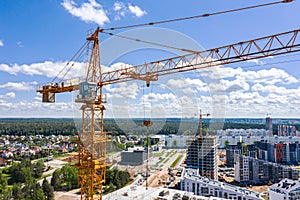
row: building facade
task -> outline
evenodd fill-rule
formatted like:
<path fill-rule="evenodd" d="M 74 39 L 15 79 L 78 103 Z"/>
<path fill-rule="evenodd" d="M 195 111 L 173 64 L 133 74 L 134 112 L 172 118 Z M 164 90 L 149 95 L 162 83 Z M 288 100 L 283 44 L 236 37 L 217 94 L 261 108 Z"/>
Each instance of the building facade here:
<path fill-rule="evenodd" d="M 291 125 L 278 125 L 278 136 L 296 136 L 296 127 Z"/>
<path fill-rule="evenodd" d="M 227 145 L 226 148 L 226 164 L 230 167 L 234 167 L 234 154 L 246 155 L 247 156 L 253 157 L 257 157 L 257 149 L 255 145 L 254 144 L 250 145 L 244 144 L 246 143 L 238 142 L 237 145 Z"/>
<path fill-rule="evenodd" d="M 249 136 L 251 135 L 245 136 L 238 136 L 234 135 L 230 136 L 219 135 L 218 138 L 219 148 L 225 148 L 225 144 L 236 145 L 237 143 L 242 141 L 247 144 L 252 144 L 257 141 L 267 141 L 274 144 L 277 143 L 293 143 L 296 141 L 300 141 L 300 137 L 298 136 L 276 136 L 278 135 L 272 136 L 259 136 L 255 135 Z"/>
<path fill-rule="evenodd" d="M 246 156 L 235 154 L 234 159 L 234 163 L 235 161 L 234 167 L 235 181 L 236 181 L 243 185 L 256 184 L 267 184 L 271 182 L 274 183 L 278 182 L 285 178 L 288 178 L 294 180 L 298 180 L 300 176 L 300 171 L 292 168 L 289 166 L 282 165 Z"/>
<path fill-rule="evenodd" d="M 300 150 L 298 141 L 288 142 L 282 142 L 276 143 L 265 141 L 255 141 L 254 144 L 248 144 L 239 142 L 235 145 L 230 145 L 230 144 L 226 146 L 226 165 L 233 167 L 233 162 L 234 154 L 238 154 L 248 156 L 262 160 L 272 162 L 284 164 L 289 165 L 297 165 L 300 161 Z"/>
<path fill-rule="evenodd" d="M 212 180 L 207 178 L 200 175 L 198 169 L 185 168 L 182 174 L 181 180 L 180 183 L 180 189 L 183 191 L 191 192 L 195 194 L 196 195 L 217 197 L 226 199 L 247 200 L 260 200 L 262 199 L 259 193 L 239 187 L 224 183 L 216 180 Z"/>
<path fill-rule="evenodd" d="M 204 176 L 210 179 L 218 180 L 218 167 L 217 146 L 218 146 L 217 141 L 217 137 L 213 136 L 207 136 L 199 137 L 201 136 L 197 136 L 194 138 L 190 139 L 187 143 L 188 145 L 186 163 L 186 167 L 189 168 L 199 169 L 200 176 Z"/>
<path fill-rule="evenodd" d="M 272 118 L 270 117 L 266 117 L 266 122 L 265 126 L 266 124 L 265 128 L 268 132 L 268 135 L 273 135 L 273 131 Z"/>
<path fill-rule="evenodd" d="M 174 148 L 178 148 L 183 149 L 187 147 L 187 141 L 190 137 L 191 136 L 177 135 L 167 135 L 169 136 L 165 136 L 165 148 L 171 149 Z"/>
<path fill-rule="evenodd" d="M 272 185 L 269 189 L 269 200 L 299 200 L 300 198 L 300 181 L 298 180 L 284 179 L 278 183 Z"/>
<path fill-rule="evenodd" d="M 128 165 L 134 165 L 132 166 L 138 165 L 142 165 L 148 158 L 149 155 L 149 160 L 152 156 L 152 150 L 153 149 L 149 148 L 149 154 L 148 156 L 148 152 L 146 148 L 130 148 L 126 151 L 122 151 L 121 154 L 121 163 L 119 164 Z"/>

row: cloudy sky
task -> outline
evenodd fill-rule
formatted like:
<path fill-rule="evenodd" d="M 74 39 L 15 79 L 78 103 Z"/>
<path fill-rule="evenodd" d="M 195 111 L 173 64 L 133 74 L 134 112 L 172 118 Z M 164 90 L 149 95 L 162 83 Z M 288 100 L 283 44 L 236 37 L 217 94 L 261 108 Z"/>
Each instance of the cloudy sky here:
<path fill-rule="evenodd" d="M 0 8 L 0 117 L 77 117 L 79 105 L 73 103 L 77 93 L 57 94 L 55 104 L 41 103 L 41 96 L 35 92 L 37 85 L 50 82 L 84 43 L 86 36 L 98 27 L 103 28 L 122 26 L 203 14 L 260 4 L 273 1 L 242 1 L 224 0 L 196 1 L 192 0 L 136 1 L 64 0 L 43 0 L 19 1 L 1 0 Z M 290 54 L 222 66 L 161 77 L 148 88 L 143 81 L 133 81 L 106 86 L 105 91 L 108 99 L 106 117 L 196 117 L 200 108 L 205 112 L 210 112 L 213 117 L 265 117 L 268 113 L 275 118 L 299 118 L 300 86 L 299 53 Z M 300 1 L 294 2 L 204 18 L 135 29 L 118 30 L 113 32 L 123 35 L 176 47 L 194 50 L 203 50 L 278 33 L 299 29 Z M 136 65 L 184 54 L 185 52 L 153 45 L 136 43 L 107 35 L 100 35 L 101 45 L 101 61 L 104 70 L 116 69 L 126 65 Z M 83 57 L 72 68 L 65 78 L 83 77 L 85 65 Z"/>

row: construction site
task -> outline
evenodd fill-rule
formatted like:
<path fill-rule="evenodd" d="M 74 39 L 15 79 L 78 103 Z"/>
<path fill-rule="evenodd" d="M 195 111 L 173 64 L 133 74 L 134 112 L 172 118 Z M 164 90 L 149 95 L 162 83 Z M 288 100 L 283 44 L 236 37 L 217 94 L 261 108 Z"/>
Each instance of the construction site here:
<path fill-rule="evenodd" d="M 284 0 L 282 1 L 274 2 L 198 15 L 153 22 L 108 28 L 97 28 L 88 36 L 84 44 L 51 82 L 39 86 L 36 91 L 42 95 L 42 101 L 46 103 L 54 103 L 57 94 L 76 91 L 75 103 L 79 105 L 81 112 L 81 120 L 77 137 L 72 141 L 77 143 L 78 153 L 72 157 L 77 159 L 72 165 L 78 169 L 79 195 L 70 197 L 69 199 L 96 200 L 108 199 L 187 199 L 227 199 L 229 194 L 209 193 L 202 197 L 192 193 L 178 190 L 165 190 L 165 188 L 180 188 L 180 180 L 189 175 L 181 175 L 184 168 L 196 169 L 201 177 L 206 177 L 211 181 L 218 180 L 218 166 L 219 158 L 217 149 L 218 145 L 217 136 L 203 133 L 202 126 L 202 117 L 209 118 L 210 114 L 205 114 L 195 105 L 196 110 L 200 110 L 199 117 L 199 131 L 193 133 L 188 141 L 185 149 L 165 150 L 160 157 L 164 158 L 171 154 L 171 158 L 165 161 L 162 167 L 153 168 L 159 161 L 158 157 L 149 158 L 149 141 L 147 145 L 147 149 L 142 160 L 142 164 L 138 162 L 137 166 L 129 166 L 129 164 L 117 164 L 118 168 L 130 171 L 133 179 L 132 183 L 119 191 L 104 196 L 103 189 L 106 178 L 105 170 L 113 165 L 107 154 L 107 144 L 113 142 L 114 138 L 113 132 L 104 132 L 104 121 L 107 104 L 109 97 L 104 93 L 104 89 L 114 84 L 136 81 L 145 82 L 145 91 L 163 76 L 171 77 L 175 74 L 183 74 L 192 71 L 243 62 L 286 54 L 291 54 L 300 51 L 300 30 L 290 30 L 285 32 L 262 36 L 258 38 L 250 38 L 246 41 L 241 41 L 201 51 L 162 44 L 155 41 L 149 41 L 141 36 L 140 38 L 124 36 L 115 31 L 148 26 L 154 27 L 159 24 L 175 23 L 186 21 L 197 18 L 220 17 L 224 14 L 229 14 L 246 10 L 257 9 L 261 7 L 269 7 L 279 4 L 278 6 L 288 6 L 293 0 Z M 139 43 L 150 43 L 157 46 L 178 50 L 185 53 L 179 56 L 154 61 L 139 65 L 124 65 L 120 68 L 107 71 L 102 69 L 100 48 L 102 35 L 117 37 Z M 78 60 L 85 56 L 86 63 L 86 73 L 82 79 L 72 79 L 66 80 L 65 77 Z M 145 136 L 148 142 L 151 126 L 155 126 L 150 115 L 144 118 Z M 179 156 L 176 166 L 170 167 Z M 260 199 L 255 192 L 252 199 Z M 136 174 L 143 169 L 144 175 Z M 119 155 L 117 161 L 122 160 Z M 249 193 L 241 190 L 243 194 Z"/>

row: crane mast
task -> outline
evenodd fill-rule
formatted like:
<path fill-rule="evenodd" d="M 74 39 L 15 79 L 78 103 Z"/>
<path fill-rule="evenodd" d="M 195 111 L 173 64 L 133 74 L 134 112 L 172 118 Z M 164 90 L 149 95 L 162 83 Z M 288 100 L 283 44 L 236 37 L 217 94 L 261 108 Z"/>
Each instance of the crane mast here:
<path fill-rule="evenodd" d="M 104 131 L 104 112 L 105 108 L 104 104 L 106 101 L 103 95 L 102 86 L 98 86 L 97 83 L 101 81 L 102 73 L 101 75 L 100 54 L 100 48 L 98 35 L 97 31 L 86 39 L 92 42 L 92 50 L 89 56 L 88 70 L 86 74 L 85 81 L 79 84 L 79 94 L 74 102 L 83 103 L 81 107 L 82 113 L 81 133 L 79 133 L 77 142 L 79 151 L 78 158 L 78 163 L 74 165 L 78 170 L 79 185 L 81 189 L 81 199 L 102 199 L 103 183 L 105 183 L 106 161 L 106 144 L 109 139 L 109 134 Z"/>
<path fill-rule="evenodd" d="M 69 92 L 79 90 L 79 94 L 75 101 L 82 104 L 81 108 L 82 112 L 82 119 L 81 130 L 76 141 L 78 145 L 78 163 L 74 165 L 78 168 L 79 185 L 81 188 L 81 199 L 91 200 L 96 199 L 102 199 L 102 186 L 105 181 L 106 159 L 106 143 L 111 140 L 111 134 L 104 132 L 104 113 L 106 100 L 102 90 L 105 85 L 119 83 L 137 79 L 145 81 L 148 86 L 151 81 L 156 81 L 158 76 L 184 72 L 188 71 L 240 62 L 272 56 L 291 53 L 300 51 L 300 42 L 299 35 L 300 29 L 233 44 L 198 52 L 135 66 L 130 66 L 120 69 L 107 72 L 102 72 L 100 62 L 100 45 L 98 35 L 102 31 L 98 28 L 87 40 L 93 44 L 91 53 L 88 59 L 88 65 L 85 80 L 79 84 L 72 85 L 58 84 L 48 84 L 37 88 L 37 91 L 43 95 L 43 102 L 55 102 L 55 93 Z M 201 136 L 202 128 L 199 132 Z"/>

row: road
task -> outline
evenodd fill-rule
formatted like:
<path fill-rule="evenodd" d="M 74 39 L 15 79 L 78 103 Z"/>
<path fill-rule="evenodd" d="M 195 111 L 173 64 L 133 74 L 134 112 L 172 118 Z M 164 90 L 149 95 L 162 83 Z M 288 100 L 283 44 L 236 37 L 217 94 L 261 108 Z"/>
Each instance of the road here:
<path fill-rule="evenodd" d="M 60 169 L 61 168 L 66 164 L 68 163 L 57 159 L 53 159 L 53 160 L 46 162 L 45 165 L 51 167 L 49 168 L 54 168 L 50 170 L 43 173 L 43 176 L 47 176 L 46 179 L 50 184 L 51 182 L 52 175 L 56 169 Z M 42 185 L 43 179 L 37 182 L 40 183 L 38 184 Z M 49 175 L 51 176 L 48 176 Z"/>

